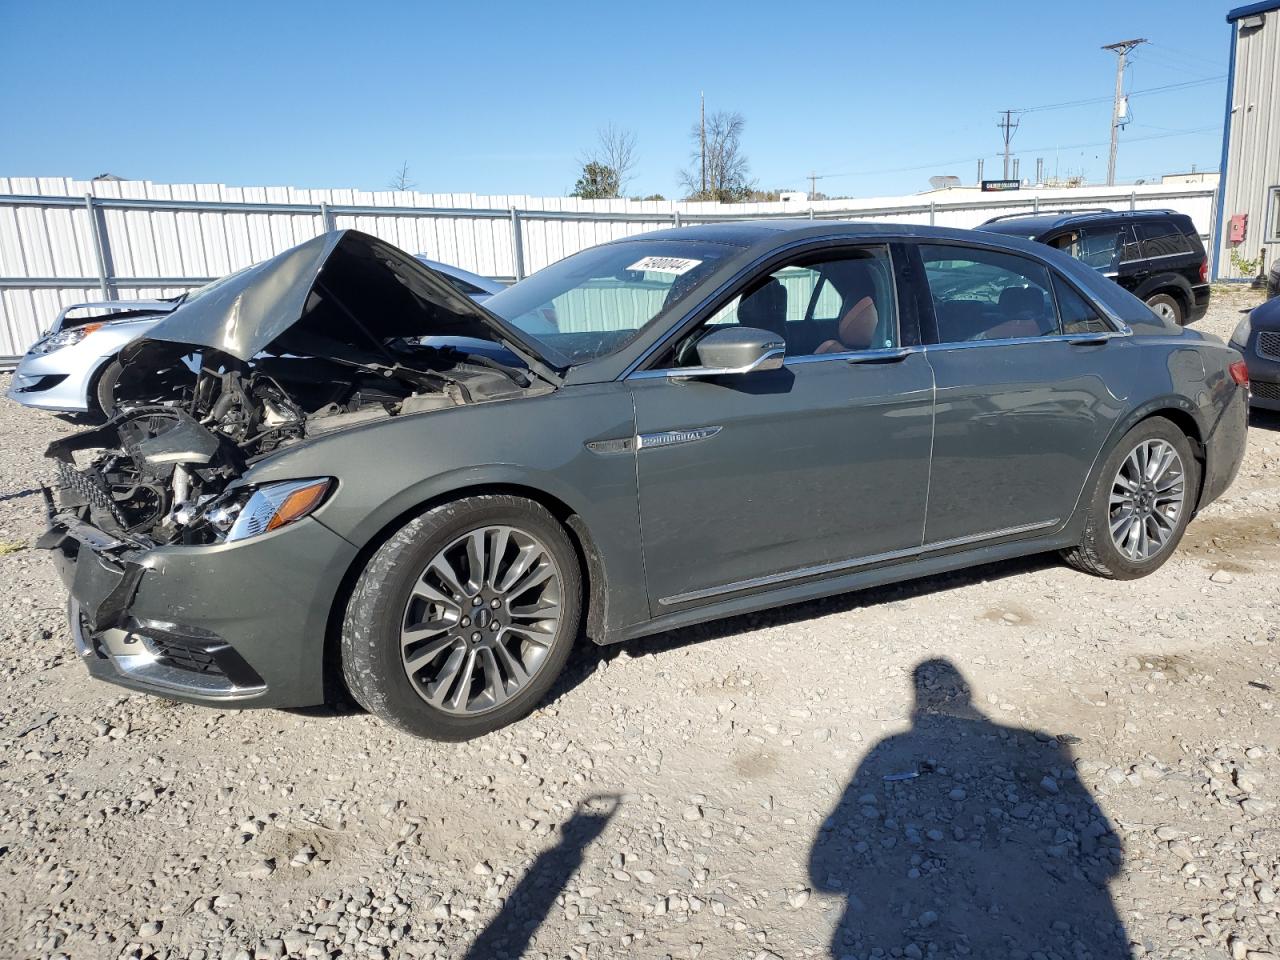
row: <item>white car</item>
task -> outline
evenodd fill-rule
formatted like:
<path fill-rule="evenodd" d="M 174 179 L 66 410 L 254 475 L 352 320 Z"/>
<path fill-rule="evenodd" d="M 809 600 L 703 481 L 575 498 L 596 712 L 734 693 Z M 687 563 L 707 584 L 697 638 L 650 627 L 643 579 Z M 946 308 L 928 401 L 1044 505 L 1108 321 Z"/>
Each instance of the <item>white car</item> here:
<path fill-rule="evenodd" d="M 113 392 L 123 366 L 117 358 L 122 347 L 148 332 L 184 300 L 185 295 L 169 299 L 100 301 L 71 305 L 60 312 L 53 324 L 28 351 L 16 368 L 7 396 L 20 404 L 55 412 L 105 414 L 114 412 Z M 459 291 L 480 303 L 507 287 L 501 282 L 419 256 L 419 260 L 451 281 Z"/>

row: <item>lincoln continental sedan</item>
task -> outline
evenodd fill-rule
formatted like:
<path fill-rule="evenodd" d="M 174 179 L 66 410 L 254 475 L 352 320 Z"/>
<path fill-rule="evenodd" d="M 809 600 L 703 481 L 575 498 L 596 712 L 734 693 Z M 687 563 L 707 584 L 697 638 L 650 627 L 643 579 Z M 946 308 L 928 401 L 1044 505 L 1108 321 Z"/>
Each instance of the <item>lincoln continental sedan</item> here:
<path fill-rule="evenodd" d="M 47 494 L 51 524 L 44 538 L 68 586 L 71 634 L 89 673 L 129 688 L 205 705 L 299 707 L 349 695 L 377 716 L 414 735 L 465 740 L 518 719 L 546 697 L 576 642 L 614 643 L 715 618 L 1051 550 L 1082 571 L 1119 580 L 1145 576 L 1166 563 L 1196 512 L 1222 494 L 1236 476 L 1246 441 L 1249 375 L 1239 353 L 1213 337 L 1163 321 L 1129 293 L 1065 254 L 1012 236 L 913 226 L 777 220 L 695 226 L 620 239 L 567 257 L 479 305 L 390 243 L 353 231 L 333 231 L 199 290 L 123 351 L 110 421 L 50 446 L 58 478 Z"/>

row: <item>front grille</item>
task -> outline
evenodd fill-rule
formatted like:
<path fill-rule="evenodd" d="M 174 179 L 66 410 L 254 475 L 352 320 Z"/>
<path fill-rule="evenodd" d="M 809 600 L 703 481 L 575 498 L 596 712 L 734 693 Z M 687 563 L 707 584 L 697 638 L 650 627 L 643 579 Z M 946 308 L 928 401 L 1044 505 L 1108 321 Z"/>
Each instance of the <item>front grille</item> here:
<path fill-rule="evenodd" d="M 77 470 L 74 466 L 63 461 L 56 461 L 56 469 L 59 485 L 76 496 L 74 502 L 82 502 L 104 513 L 122 527 L 126 525 L 124 518 L 111 496 L 109 489 L 99 475 Z"/>
<path fill-rule="evenodd" d="M 1258 334 L 1257 345 L 1257 351 L 1262 357 L 1280 362 L 1280 332 L 1274 331 L 1263 331 Z"/>
<path fill-rule="evenodd" d="M 1272 401 L 1280 401 L 1280 383 L 1275 383 L 1255 380 L 1250 383 L 1251 391 L 1255 397 Z"/>

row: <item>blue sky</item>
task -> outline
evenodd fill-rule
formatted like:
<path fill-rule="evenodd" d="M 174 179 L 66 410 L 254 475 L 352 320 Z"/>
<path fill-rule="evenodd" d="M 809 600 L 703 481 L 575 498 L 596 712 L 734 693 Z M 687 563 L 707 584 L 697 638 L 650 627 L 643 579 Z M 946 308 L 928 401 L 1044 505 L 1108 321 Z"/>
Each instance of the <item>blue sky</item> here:
<path fill-rule="evenodd" d="M 747 119 L 743 144 L 759 186 L 805 189 L 810 170 L 826 175 L 818 188 L 832 195 L 868 196 L 919 191 L 935 173 L 973 178 L 977 157 L 985 156 L 987 176 L 999 175 L 997 111 L 1095 99 L 1102 102 L 1025 113 L 1012 143 L 1028 177 L 1043 156 L 1048 170 L 1104 179 L 1115 60 L 1100 45 L 1141 35 L 1154 42 L 1135 53 L 1126 86 L 1134 91 L 1189 84 L 1132 98 L 1132 122 L 1122 135 L 1117 179 L 1125 181 L 1218 164 L 1225 83 L 1227 66 L 1229 5 L 1199 0 L 1079 0 L 1070 4 L 932 2 L 680 3 L 327 3 L 323 2 L 109 3 L 0 1 L 0 175 L 89 177 L 105 171 L 154 181 L 383 189 L 403 161 L 420 191 L 559 195 L 569 192 L 597 129 L 610 121 L 636 133 L 639 160 L 629 193 L 676 195 L 702 90 L 709 109 L 737 110 Z"/>

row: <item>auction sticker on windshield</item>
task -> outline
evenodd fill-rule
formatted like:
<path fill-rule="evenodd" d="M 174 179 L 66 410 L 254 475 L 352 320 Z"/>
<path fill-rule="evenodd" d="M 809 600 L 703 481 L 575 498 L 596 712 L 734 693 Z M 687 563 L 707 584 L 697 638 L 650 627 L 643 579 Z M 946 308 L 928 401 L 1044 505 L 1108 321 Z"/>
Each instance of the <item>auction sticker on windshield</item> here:
<path fill-rule="evenodd" d="M 626 268 L 630 271 L 653 272 L 677 275 L 683 275 L 702 263 L 702 260 L 686 258 L 654 256 L 647 256 Z"/>

